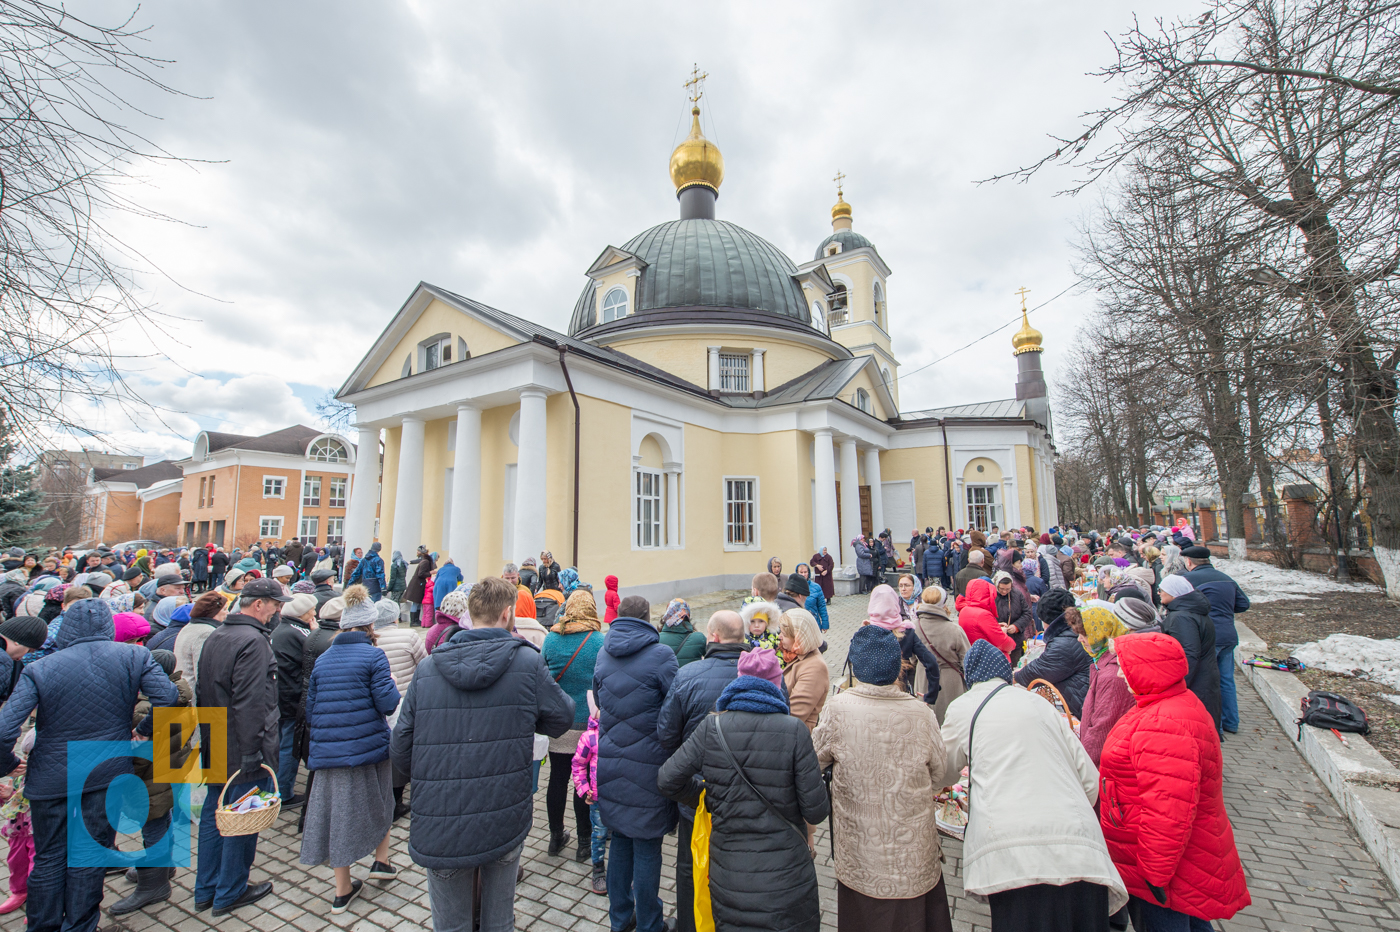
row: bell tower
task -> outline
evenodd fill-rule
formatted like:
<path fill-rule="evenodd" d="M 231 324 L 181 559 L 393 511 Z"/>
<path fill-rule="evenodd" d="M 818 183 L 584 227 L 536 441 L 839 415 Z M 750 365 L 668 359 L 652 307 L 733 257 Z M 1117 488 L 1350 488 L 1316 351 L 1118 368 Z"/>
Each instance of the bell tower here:
<path fill-rule="evenodd" d="M 1043 335 L 1029 324 L 1026 299 L 1029 289 L 1022 287 L 1017 292 L 1021 299 L 1023 319 L 1022 326 L 1012 338 L 1013 354 L 1017 360 L 1018 372 L 1016 388 L 1016 400 L 1025 402 L 1026 415 L 1031 419 L 1043 424 L 1047 432 L 1052 432 L 1047 388 L 1041 362 Z"/>

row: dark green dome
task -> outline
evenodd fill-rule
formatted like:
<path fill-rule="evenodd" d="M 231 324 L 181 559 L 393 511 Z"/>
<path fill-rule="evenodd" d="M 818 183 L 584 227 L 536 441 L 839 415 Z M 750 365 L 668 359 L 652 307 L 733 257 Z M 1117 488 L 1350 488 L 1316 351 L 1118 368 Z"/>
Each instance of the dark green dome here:
<path fill-rule="evenodd" d="M 832 243 L 840 243 L 842 252 L 864 247 L 874 249 L 874 244 L 868 239 L 855 231 L 847 229 L 834 232 L 820 243 L 813 258 L 819 260 L 827 257 L 826 253 L 828 246 Z"/>
<path fill-rule="evenodd" d="M 764 317 L 780 318 L 775 323 L 812 326 L 810 314 L 793 262 L 775 246 L 732 222 L 712 219 L 680 219 L 660 224 L 634 237 L 620 248 L 646 262 L 637 284 L 637 305 L 628 317 L 610 324 L 637 326 L 648 313 L 684 309 L 706 309 L 740 312 L 757 323 Z M 572 336 L 597 326 L 595 314 L 595 282 L 589 281 L 575 306 L 569 332 Z"/>

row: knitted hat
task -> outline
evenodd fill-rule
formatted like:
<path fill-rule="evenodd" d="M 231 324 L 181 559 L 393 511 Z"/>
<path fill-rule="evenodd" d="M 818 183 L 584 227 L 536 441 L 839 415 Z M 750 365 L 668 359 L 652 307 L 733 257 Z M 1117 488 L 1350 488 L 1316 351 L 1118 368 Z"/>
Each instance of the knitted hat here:
<path fill-rule="evenodd" d="M 1164 578 L 1159 586 L 1161 593 L 1179 598 L 1195 590 L 1193 585 L 1181 575 L 1171 575 Z"/>
<path fill-rule="evenodd" d="M 1010 682 L 1012 677 L 1011 666 L 1005 654 L 984 639 L 980 639 L 972 644 L 964 659 L 964 678 L 969 688 L 979 683 L 994 679 L 999 679 Z"/>
<path fill-rule="evenodd" d="M 119 643 L 133 643 L 148 636 L 150 632 L 150 623 L 141 615 L 134 612 L 121 612 L 113 615 L 114 634 L 113 640 Z"/>
<path fill-rule="evenodd" d="M 1138 630 L 1153 625 L 1157 621 L 1155 609 L 1149 602 L 1133 597 L 1124 597 L 1118 599 L 1114 604 L 1114 613 L 1129 629 Z"/>
<path fill-rule="evenodd" d="M 151 652 L 151 656 L 162 669 L 167 677 L 171 677 L 177 668 L 177 659 L 175 655 L 172 651 L 164 649 L 159 649 Z"/>
<path fill-rule="evenodd" d="M 374 628 L 381 628 L 396 625 L 400 614 L 400 604 L 390 599 L 383 599 L 375 604 L 379 616 L 374 623 Z"/>
<path fill-rule="evenodd" d="M 899 675 L 902 659 L 899 641 L 892 632 L 876 625 L 865 625 L 857 629 L 850 642 L 848 656 L 854 676 L 863 683 L 879 686 L 889 685 L 895 682 Z"/>
<path fill-rule="evenodd" d="M 309 611 L 313 610 L 317 603 L 315 596 L 307 593 L 297 593 L 281 610 L 282 615 L 289 618 L 301 618 Z"/>
<path fill-rule="evenodd" d="M 336 596 L 323 604 L 319 612 L 320 619 L 337 620 L 341 618 L 346 606 L 344 598 L 340 596 Z"/>
<path fill-rule="evenodd" d="M 358 627 L 372 627 L 378 616 L 378 612 L 365 587 L 357 584 L 349 587 L 344 594 L 345 608 L 340 617 L 340 626 L 342 630 Z"/>
<path fill-rule="evenodd" d="M 295 593 L 313 593 L 316 585 L 310 580 L 304 579 L 292 584 L 291 591 Z"/>
<path fill-rule="evenodd" d="M 738 676 L 754 676 L 765 680 L 781 688 L 782 684 L 782 672 L 775 651 L 769 648 L 760 648 L 741 653 L 738 662 Z"/>
<path fill-rule="evenodd" d="M 274 569 L 272 574 L 273 578 L 290 577 L 296 574 L 294 570 L 289 564 L 281 564 Z"/>
<path fill-rule="evenodd" d="M 799 574 L 794 573 L 789 575 L 785 584 L 785 590 L 805 597 L 810 594 L 810 585 L 808 580 Z"/>
<path fill-rule="evenodd" d="M 33 650 L 41 649 L 47 637 L 47 625 L 38 617 L 21 615 L 9 619 L 0 624 L 0 636 L 6 640 L 18 643 Z"/>
<path fill-rule="evenodd" d="M 226 572 L 223 585 L 227 588 L 231 588 L 236 581 L 246 575 L 246 570 L 236 568 L 232 568 Z"/>

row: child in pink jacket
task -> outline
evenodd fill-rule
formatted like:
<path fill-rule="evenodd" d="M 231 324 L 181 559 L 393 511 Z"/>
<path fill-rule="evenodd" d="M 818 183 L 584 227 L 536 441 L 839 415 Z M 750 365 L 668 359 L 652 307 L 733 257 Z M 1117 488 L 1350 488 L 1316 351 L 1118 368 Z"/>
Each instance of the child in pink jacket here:
<path fill-rule="evenodd" d="M 587 726 L 580 737 L 572 763 L 572 776 L 577 793 L 590 804 L 592 875 L 592 892 L 599 895 L 607 895 L 605 854 L 610 832 L 602 823 L 597 804 L 597 772 L 599 725 L 598 710 L 594 701 L 593 693 L 589 690 L 588 697 L 590 716 Z"/>

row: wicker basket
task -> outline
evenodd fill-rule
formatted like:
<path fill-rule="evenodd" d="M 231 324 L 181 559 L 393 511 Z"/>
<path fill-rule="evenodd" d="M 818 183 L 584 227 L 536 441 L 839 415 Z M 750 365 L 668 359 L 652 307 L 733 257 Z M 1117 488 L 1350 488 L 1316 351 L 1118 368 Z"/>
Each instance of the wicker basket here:
<path fill-rule="evenodd" d="M 269 827 L 276 821 L 281 809 L 280 790 L 275 772 L 264 763 L 261 767 L 271 774 L 273 782 L 273 793 L 278 799 L 270 806 L 241 813 L 224 808 L 224 797 L 229 787 L 241 770 L 235 772 L 226 783 L 217 798 L 217 806 L 215 814 L 217 828 L 221 836 L 228 837 L 256 834 Z"/>
<path fill-rule="evenodd" d="M 1049 681 L 1042 679 L 1035 679 L 1026 687 L 1032 692 L 1046 699 L 1055 708 L 1056 712 L 1065 717 L 1074 733 L 1078 735 L 1079 719 L 1073 715 L 1060 691 Z"/>

